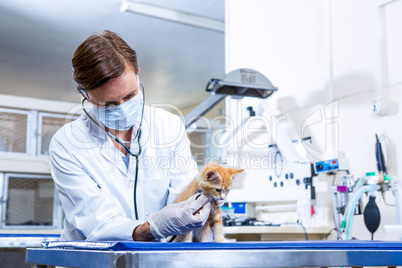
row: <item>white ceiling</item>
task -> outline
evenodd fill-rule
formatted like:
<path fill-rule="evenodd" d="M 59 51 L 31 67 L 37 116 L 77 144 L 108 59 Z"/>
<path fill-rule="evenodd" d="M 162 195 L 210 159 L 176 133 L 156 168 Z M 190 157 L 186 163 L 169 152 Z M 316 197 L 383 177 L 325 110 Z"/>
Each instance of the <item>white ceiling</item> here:
<path fill-rule="evenodd" d="M 0 0 L 0 93 L 39 98 L 77 102 L 80 98 L 75 91 L 75 84 L 71 77 L 70 61 L 75 48 L 90 35 L 107 29 L 119 33 L 137 53 L 141 70 L 140 77 L 146 88 L 147 103 L 167 103 L 185 107 L 199 102 L 208 96 L 204 88 L 210 78 L 221 78 L 224 74 L 224 33 L 202 29 L 132 13 L 120 13 L 120 0 Z M 224 0 L 144 0 L 143 2 L 196 14 L 224 21 Z"/>

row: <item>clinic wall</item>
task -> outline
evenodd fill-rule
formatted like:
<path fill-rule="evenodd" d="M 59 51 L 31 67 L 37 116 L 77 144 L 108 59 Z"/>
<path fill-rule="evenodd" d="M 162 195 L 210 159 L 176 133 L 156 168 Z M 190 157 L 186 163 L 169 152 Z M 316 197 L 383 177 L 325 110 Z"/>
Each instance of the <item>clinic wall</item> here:
<path fill-rule="evenodd" d="M 401 175 L 402 155 L 401 125 L 402 117 L 399 105 L 402 100 L 402 88 L 401 61 L 397 61 L 402 42 L 394 33 L 400 31 L 401 19 L 396 14 L 402 10 L 402 1 L 398 0 L 385 6 L 382 24 L 379 15 L 379 4 L 375 1 L 356 0 L 318 1 L 311 0 L 302 2 L 297 0 L 273 1 L 256 0 L 252 1 L 231 0 L 226 2 L 226 72 L 239 68 L 254 68 L 266 76 L 280 90 L 265 101 L 279 114 L 285 115 L 293 124 L 293 134 L 300 137 L 308 135 L 313 137 L 313 146 L 323 157 L 336 154 L 342 158 L 342 165 L 349 168 L 354 175 L 358 177 L 369 171 L 376 171 L 374 148 L 375 133 L 384 134 L 388 140 L 387 149 L 388 167 L 391 174 Z M 377 200 L 382 216 L 380 229 L 375 233 L 375 239 L 397 240 L 397 235 L 384 234 L 382 226 L 386 224 L 396 224 L 395 209 L 384 204 L 382 197 L 378 195 Z M 391 111 L 386 117 L 376 117 L 371 114 L 369 106 L 372 101 L 382 95 L 391 102 Z M 369 233 L 363 226 L 363 216 L 356 216 L 352 236 L 361 239 L 370 239 Z M 317 182 L 326 185 L 327 190 L 319 193 L 324 197 L 327 207 L 331 204 L 330 186 L 332 182 L 332 177 L 320 175 Z M 318 124 L 312 124 L 306 128 L 306 121 L 320 110 L 324 119 Z M 323 138 L 329 129 L 333 144 L 328 144 Z M 386 193 L 386 203 L 394 203 L 392 194 Z M 385 92 L 379 91 L 379 86 L 385 81 Z M 380 29 L 385 36 L 382 44 L 380 38 Z M 324 117 L 329 108 L 331 116 Z"/>
<path fill-rule="evenodd" d="M 285 107 L 289 109 L 297 108 L 300 103 L 312 104 L 318 102 L 325 101 L 328 97 L 324 89 L 327 82 L 328 65 L 326 60 L 328 56 L 326 43 L 328 42 L 327 34 L 324 27 L 327 23 L 324 12 L 325 8 L 321 1 L 308 0 L 304 1 L 247 1 L 235 0 L 226 2 L 226 72 L 240 68 L 253 68 L 264 74 L 280 90 L 267 100 L 272 105 L 280 97 L 291 96 L 295 98 L 292 104 Z"/>
<path fill-rule="evenodd" d="M 36 98 L 61 101 L 80 103 L 80 95 L 76 92 L 75 87 L 76 87 L 72 79 L 70 79 L 70 86 L 66 87 L 64 83 L 64 78 L 61 80 L 59 74 L 67 74 L 71 73 L 71 67 L 63 70 L 52 69 L 56 72 L 58 71 L 57 75 L 46 73 L 45 76 L 37 66 L 30 66 L 26 64 L 22 64 L 18 66 L 18 72 L 14 66 L 11 68 L 7 65 L 0 66 L 0 79 L 1 85 L 0 90 L 0 94 L 12 95 L 16 96 Z"/>

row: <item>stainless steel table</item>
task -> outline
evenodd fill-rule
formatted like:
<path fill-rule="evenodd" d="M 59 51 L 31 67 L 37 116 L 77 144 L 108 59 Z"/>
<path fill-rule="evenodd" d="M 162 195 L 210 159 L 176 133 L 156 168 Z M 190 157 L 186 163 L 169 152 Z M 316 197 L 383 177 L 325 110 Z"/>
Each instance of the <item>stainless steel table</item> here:
<path fill-rule="evenodd" d="M 145 267 L 149 268 L 156 267 L 252 267 L 329 267 L 352 266 L 391 266 L 402 265 L 402 242 L 368 241 L 287 241 L 285 242 L 247 242 L 225 243 L 171 243 L 117 242 L 51 242 L 44 244 L 45 248 L 37 249 L 27 249 L 26 262 L 34 264 L 76 267 Z"/>
<path fill-rule="evenodd" d="M 58 241 L 60 236 L 61 235 L 51 234 L 0 234 L 0 248 L 18 248 L 37 247 L 41 247 L 42 242 L 47 241 Z"/>
<path fill-rule="evenodd" d="M 29 267 L 25 262 L 26 248 L 29 247 L 30 248 L 35 247 L 40 248 L 43 241 L 55 241 L 59 240 L 60 235 L 50 234 L 23 234 L 25 233 L 18 234 L 8 233 L 10 234 L 0 233 L 0 267 Z M 2 230 L 4 232 L 11 230 Z M 22 230 L 19 231 L 23 232 Z"/>

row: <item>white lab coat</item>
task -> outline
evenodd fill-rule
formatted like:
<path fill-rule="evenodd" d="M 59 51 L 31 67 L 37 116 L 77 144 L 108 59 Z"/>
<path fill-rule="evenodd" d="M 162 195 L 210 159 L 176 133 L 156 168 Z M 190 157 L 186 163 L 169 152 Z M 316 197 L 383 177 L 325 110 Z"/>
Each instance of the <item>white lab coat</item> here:
<path fill-rule="evenodd" d="M 175 200 L 180 192 L 191 182 L 198 172 L 196 164 L 191 155 L 189 144 L 184 127 L 179 117 L 161 109 L 145 106 L 141 140 L 142 148 L 142 153 L 139 159 L 139 169 L 137 191 L 137 204 L 139 220 L 135 220 L 133 195 L 135 171 L 135 158 L 131 156 L 128 169 L 121 158 L 122 154 L 113 144 L 110 138 L 101 130 L 84 114 L 71 123 L 67 124 L 56 133 L 52 139 L 49 150 L 51 161 L 51 173 L 58 191 L 62 206 L 65 213 L 64 229 L 61 240 L 83 240 L 94 241 L 117 240 L 132 240 L 132 232 L 137 225 L 144 223 L 152 212 L 158 211 Z M 138 141 L 131 143 L 131 152 L 138 153 Z M 91 111 L 92 119 L 97 120 Z"/>

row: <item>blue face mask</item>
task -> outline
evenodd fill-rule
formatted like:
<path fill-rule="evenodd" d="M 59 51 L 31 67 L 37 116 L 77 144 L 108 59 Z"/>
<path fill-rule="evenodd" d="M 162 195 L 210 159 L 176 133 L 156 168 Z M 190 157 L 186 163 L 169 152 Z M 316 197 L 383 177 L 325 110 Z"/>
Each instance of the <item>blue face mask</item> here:
<path fill-rule="evenodd" d="M 143 98 L 143 94 L 140 89 L 139 92 L 134 97 L 127 101 L 122 104 L 118 105 L 103 107 L 98 107 L 93 105 L 96 117 L 100 121 L 108 128 L 118 130 L 127 130 L 135 125 L 139 126 L 141 120 L 142 114 Z"/>

